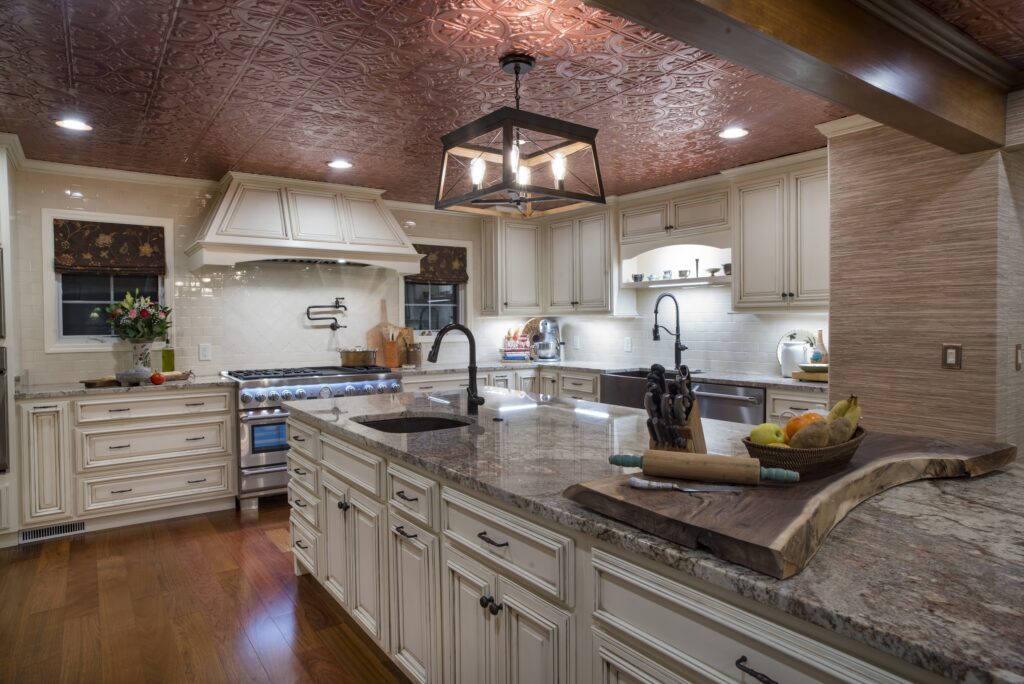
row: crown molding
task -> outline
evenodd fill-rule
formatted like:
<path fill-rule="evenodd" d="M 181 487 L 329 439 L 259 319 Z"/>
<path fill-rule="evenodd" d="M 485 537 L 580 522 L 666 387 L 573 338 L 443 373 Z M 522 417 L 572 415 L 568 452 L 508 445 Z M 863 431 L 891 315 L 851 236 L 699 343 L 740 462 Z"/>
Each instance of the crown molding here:
<path fill-rule="evenodd" d="M 853 115 L 843 118 L 817 125 L 816 128 L 822 135 L 829 139 L 873 128 L 883 126 L 881 124 L 861 115 Z"/>
<path fill-rule="evenodd" d="M 827 146 L 816 149 L 754 163 L 721 171 L 719 175 L 724 178 L 730 178 L 741 175 L 753 174 L 793 165 L 825 159 L 828 153 Z"/>
<path fill-rule="evenodd" d="M 483 216 L 468 213 L 448 210 L 438 209 L 429 204 L 395 200 L 384 200 L 384 205 L 389 209 L 393 211 L 403 211 L 435 214 L 453 218 L 479 221 Z"/>
<path fill-rule="evenodd" d="M 0 133 L 0 147 L 8 151 L 15 170 L 22 168 L 26 160 L 20 140 L 16 134 L 4 133 Z"/>

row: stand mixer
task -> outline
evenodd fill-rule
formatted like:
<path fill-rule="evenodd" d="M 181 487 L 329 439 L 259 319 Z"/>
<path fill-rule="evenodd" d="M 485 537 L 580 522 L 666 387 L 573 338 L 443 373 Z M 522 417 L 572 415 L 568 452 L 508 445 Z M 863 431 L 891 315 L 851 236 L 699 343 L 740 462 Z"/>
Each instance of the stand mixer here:
<path fill-rule="evenodd" d="M 560 362 L 563 343 L 560 339 L 558 322 L 554 319 L 546 318 L 540 320 L 538 324 L 538 332 L 531 337 L 531 353 L 538 362 Z"/>

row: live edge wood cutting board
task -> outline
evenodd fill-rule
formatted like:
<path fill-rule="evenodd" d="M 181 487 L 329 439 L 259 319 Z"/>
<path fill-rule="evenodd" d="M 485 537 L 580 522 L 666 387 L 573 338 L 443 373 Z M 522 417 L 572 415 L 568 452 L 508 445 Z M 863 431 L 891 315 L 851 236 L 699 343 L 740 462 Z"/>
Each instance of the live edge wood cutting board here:
<path fill-rule="evenodd" d="M 717 493 L 700 494 L 632 489 L 626 484 L 630 475 L 619 475 L 571 486 L 563 494 L 586 508 L 690 548 L 705 548 L 718 557 L 783 580 L 796 574 L 805 567 L 830 531 L 859 503 L 893 486 L 920 479 L 982 475 L 1014 461 L 1018 449 L 1008 444 L 962 440 L 927 439 L 869 432 L 853 460 L 840 472 L 790 485 L 768 484 L 744 488 L 741 494 Z"/>

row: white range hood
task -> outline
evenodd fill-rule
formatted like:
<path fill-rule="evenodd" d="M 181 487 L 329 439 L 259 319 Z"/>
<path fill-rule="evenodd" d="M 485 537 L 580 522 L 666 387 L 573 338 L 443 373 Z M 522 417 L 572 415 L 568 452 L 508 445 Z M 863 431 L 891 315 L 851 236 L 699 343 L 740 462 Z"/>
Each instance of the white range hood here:
<path fill-rule="evenodd" d="M 402 274 L 418 274 L 421 255 L 417 253 L 395 218 L 381 200 L 382 191 L 351 186 L 232 172 L 228 172 L 221 181 L 220 194 L 196 240 L 186 251 L 189 271 L 196 272 L 209 268 L 231 267 L 244 262 L 279 260 L 343 261 L 393 269 Z"/>

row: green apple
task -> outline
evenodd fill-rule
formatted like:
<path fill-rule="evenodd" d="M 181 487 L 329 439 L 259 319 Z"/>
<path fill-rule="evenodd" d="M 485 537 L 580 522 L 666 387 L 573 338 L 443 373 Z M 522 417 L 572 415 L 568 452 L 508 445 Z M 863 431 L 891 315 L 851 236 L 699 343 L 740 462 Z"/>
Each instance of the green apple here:
<path fill-rule="evenodd" d="M 748 438 L 756 444 L 763 445 L 785 442 L 785 433 L 780 425 L 773 423 L 764 423 L 753 428 Z"/>

